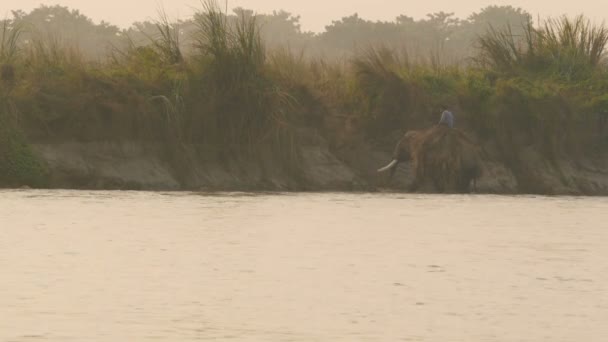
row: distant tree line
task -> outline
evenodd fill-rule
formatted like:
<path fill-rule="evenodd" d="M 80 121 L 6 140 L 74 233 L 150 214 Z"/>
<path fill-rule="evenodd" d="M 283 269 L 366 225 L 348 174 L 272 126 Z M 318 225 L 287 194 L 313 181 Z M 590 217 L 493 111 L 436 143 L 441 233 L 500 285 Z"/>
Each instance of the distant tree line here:
<path fill-rule="evenodd" d="M 473 55 L 477 37 L 491 29 L 500 29 L 510 25 L 513 36 L 522 36 L 525 26 L 531 23 L 531 15 L 523 9 L 510 6 L 488 6 L 464 19 L 455 18 L 454 13 L 441 12 L 429 14 L 423 19 L 417 20 L 406 15 L 400 15 L 392 21 L 371 21 L 354 14 L 332 22 L 322 33 L 307 32 L 301 29 L 300 17 L 284 11 L 278 11 L 268 14 L 257 14 L 248 9 L 237 8 L 227 15 L 233 21 L 242 16 L 250 17 L 255 16 L 260 28 L 262 37 L 268 48 L 286 47 L 295 52 L 302 52 L 309 56 L 321 56 L 327 58 L 335 58 L 348 56 L 358 49 L 381 45 L 406 52 L 411 58 L 444 63 L 464 62 Z M 113 47 L 121 48 L 127 44 L 146 45 L 159 34 L 157 24 L 154 20 L 134 23 L 129 29 L 122 29 L 104 21 L 96 23 L 78 10 L 56 5 L 50 6 L 43 5 L 27 13 L 21 10 L 12 11 L 11 25 L 23 25 L 25 33 L 20 37 L 25 44 L 37 42 L 53 42 L 72 46 L 90 58 L 105 56 Z M 180 32 L 182 49 L 187 53 L 192 42 L 189 33 L 195 30 L 195 18 L 176 21 L 171 24 Z M 161 12 L 159 20 L 166 19 Z"/>

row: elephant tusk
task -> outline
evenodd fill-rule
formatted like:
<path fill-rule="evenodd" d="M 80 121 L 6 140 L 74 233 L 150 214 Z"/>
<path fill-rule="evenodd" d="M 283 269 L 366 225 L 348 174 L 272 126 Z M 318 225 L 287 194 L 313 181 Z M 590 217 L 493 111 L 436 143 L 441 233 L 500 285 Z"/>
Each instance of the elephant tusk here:
<path fill-rule="evenodd" d="M 384 172 L 394 167 L 398 162 L 398 160 L 397 159 L 393 159 L 389 164 L 384 167 L 377 170 L 379 172 Z"/>

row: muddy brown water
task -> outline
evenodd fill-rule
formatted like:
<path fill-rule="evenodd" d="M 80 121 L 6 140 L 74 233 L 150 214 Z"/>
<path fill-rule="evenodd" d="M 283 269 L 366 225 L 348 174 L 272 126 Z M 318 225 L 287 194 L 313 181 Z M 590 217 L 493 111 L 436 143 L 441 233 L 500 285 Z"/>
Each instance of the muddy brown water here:
<path fill-rule="evenodd" d="M 608 341 L 608 198 L 398 195 L 394 194 L 225 194 L 47 191 L 1 191 L 0 202 L 0 341 L 277 341 Z"/>

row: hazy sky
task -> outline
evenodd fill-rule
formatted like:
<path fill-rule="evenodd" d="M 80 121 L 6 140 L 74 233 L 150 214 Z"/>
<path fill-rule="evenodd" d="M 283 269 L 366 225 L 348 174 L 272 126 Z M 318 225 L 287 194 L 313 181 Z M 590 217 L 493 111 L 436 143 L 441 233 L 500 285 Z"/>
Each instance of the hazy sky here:
<path fill-rule="evenodd" d="M 301 15 L 301 22 L 304 30 L 320 31 L 332 21 L 357 12 L 363 18 L 375 20 L 391 20 L 400 14 L 406 14 L 418 19 L 429 13 L 438 11 L 455 12 L 458 17 L 464 17 L 488 5 L 510 5 L 524 8 L 536 16 L 546 17 L 564 14 L 584 14 L 596 21 L 608 20 L 608 1 L 594 0 L 563 1 L 547 0 L 514 0 L 510 1 L 462 0 L 433 0 L 429 1 L 411 0 L 228 0 L 229 8 L 241 6 L 264 13 L 282 9 L 292 13 Z M 0 0 L 0 16 L 5 17 L 13 9 L 22 9 L 28 11 L 42 4 L 52 5 L 57 4 L 77 9 L 97 22 L 104 20 L 125 28 L 135 21 L 142 21 L 155 16 L 157 8 L 162 4 L 172 17 L 187 18 L 193 13 L 193 7 L 200 7 L 200 0 L 55 0 L 51 1 L 39 0 Z"/>

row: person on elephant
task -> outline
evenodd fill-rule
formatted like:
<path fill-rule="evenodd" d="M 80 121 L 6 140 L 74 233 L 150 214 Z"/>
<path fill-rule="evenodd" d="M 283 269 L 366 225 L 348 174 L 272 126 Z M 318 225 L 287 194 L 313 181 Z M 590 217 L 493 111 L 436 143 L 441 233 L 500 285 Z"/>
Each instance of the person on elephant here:
<path fill-rule="evenodd" d="M 447 106 L 443 105 L 442 104 L 441 109 L 442 112 L 440 120 L 438 124 L 441 125 L 445 125 L 450 128 L 454 128 L 454 116 L 452 112 L 448 110 Z"/>

